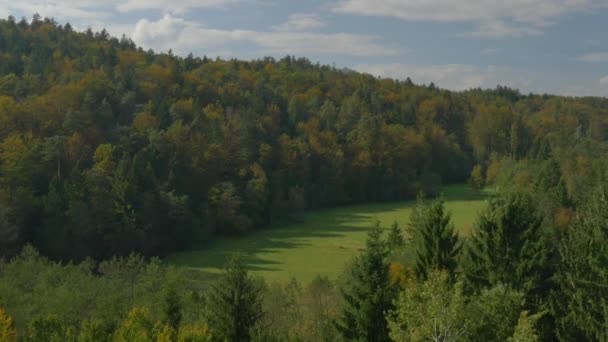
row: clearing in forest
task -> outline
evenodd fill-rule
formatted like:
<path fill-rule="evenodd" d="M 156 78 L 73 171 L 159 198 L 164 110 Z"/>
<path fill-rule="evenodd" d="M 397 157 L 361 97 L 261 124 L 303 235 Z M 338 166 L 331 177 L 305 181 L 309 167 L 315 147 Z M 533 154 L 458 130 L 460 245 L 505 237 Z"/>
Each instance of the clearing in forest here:
<path fill-rule="evenodd" d="M 364 246 L 367 232 L 375 220 L 379 220 L 383 228 L 389 228 L 395 220 L 403 227 L 407 225 L 412 207 L 416 201 L 376 203 L 335 208 L 309 212 L 305 216 L 303 222 L 288 224 L 254 232 L 242 237 L 221 237 L 184 252 L 177 253 L 167 258 L 169 263 L 212 273 L 219 273 L 228 257 L 234 253 L 240 253 L 252 273 L 263 277 L 269 282 L 276 281 L 285 282 L 292 278 L 307 283 L 318 275 L 327 276 L 331 279 L 337 279 L 343 270 L 346 263 L 359 253 L 360 249 Z M 443 189 L 446 207 L 452 213 L 452 219 L 458 232 L 463 236 L 468 235 L 479 212 L 487 201 L 484 193 L 476 191 L 465 185 L 450 185 Z"/>

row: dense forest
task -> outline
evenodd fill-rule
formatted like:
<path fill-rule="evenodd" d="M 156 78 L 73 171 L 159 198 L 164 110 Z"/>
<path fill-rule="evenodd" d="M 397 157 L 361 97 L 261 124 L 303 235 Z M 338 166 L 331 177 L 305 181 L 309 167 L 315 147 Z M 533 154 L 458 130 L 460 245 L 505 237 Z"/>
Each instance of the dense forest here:
<path fill-rule="evenodd" d="M 141 50 L 128 37 L 114 38 L 106 32 L 82 31 L 36 16 L 31 20 L 0 19 L 0 258 L 0 340 L 63 341 L 129 341 L 284 340 L 447 341 L 605 340 L 608 336 L 608 194 L 607 183 L 608 99 L 525 94 L 505 87 L 454 92 L 431 85 L 387 79 L 317 64 L 303 58 L 262 59 L 251 61 L 212 59 Z M 421 199 L 408 227 L 395 227 L 385 239 L 380 230 L 371 230 L 367 246 L 336 285 L 323 277 L 310 284 L 266 284 L 249 276 L 237 257 L 212 287 L 200 275 L 140 257 L 161 256 L 217 235 L 244 234 L 284 220 L 298 220 L 306 210 L 359 202 L 413 199 L 419 193 L 435 196 L 443 184 L 466 182 L 477 188 L 492 186 L 499 192 L 479 218 L 471 238 L 457 237 L 441 201 Z"/>

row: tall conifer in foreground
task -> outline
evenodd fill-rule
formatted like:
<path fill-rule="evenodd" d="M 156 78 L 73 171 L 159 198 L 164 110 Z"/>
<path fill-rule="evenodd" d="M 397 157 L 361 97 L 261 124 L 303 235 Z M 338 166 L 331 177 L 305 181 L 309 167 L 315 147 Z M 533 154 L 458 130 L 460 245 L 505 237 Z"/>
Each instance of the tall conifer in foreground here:
<path fill-rule="evenodd" d="M 395 291 L 391 288 L 388 275 L 389 270 L 386 258 L 388 254 L 386 245 L 381 238 L 381 229 L 376 225 L 368 234 L 366 248 L 362 254 L 357 258 L 349 271 L 349 282 L 341 291 L 345 302 L 340 321 L 335 325 L 346 340 L 361 341 L 389 341 L 387 322 L 384 315 L 392 309 Z"/>
<path fill-rule="evenodd" d="M 539 213 L 533 198 L 529 194 L 518 193 L 503 196 L 491 201 L 488 207 L 480 216 L 472 237 L 467 245 L 463 267 L 465 282 L 471 289 L 476 291 L 482 288 L 502 284 L 523 292 L 529 305 L 534 305 L 538 303 L 540 294 L 547 294 L 551 272 L 551 257 L 553 253 L 551 245 L 542 230 L 543 217 Z"/>
<path fill-rule="evenodd" d="M 426 279 L 429 272 L 433 269 L 441 269 L 446 270 L 452 278 L 457 265 L 457 256 L 460 251 L 460 245 L 452 223 L 450 214 L 446 212 L 443 200 L 437 200 L 427 204 L 418 205 L 417 210 L 417 215 L 413 217 L 410 226 L 413 231 L 416 251 L 416 273 L 419 278 Z"/>
<path fill-rule="evenodd" d="M 401 226 L 395 221 L 392 225 L 387 238 L 387 246 L 390 251 L 394 251 L 405 246 L 405 239 L 402 232 Z"/>
<path fill-rule="evenodd" d="M 557 329 L 560 338 L 564 340 L 604 340 L 608 339 L 608 196 L 605 187 L 601 187 L 592 195 L 588 204 L 580 211 L 578 219 L 566 232 L 560 243 L 559 250 L 560 261 L 556 275 L 557 290 L 554 294 L 552 299 L 554 313 L 557 317 Z"/>
<path fill-rule="evenodd" d="M 224 273 L 219 281 L 213 285 L 209 300 L 210 317 L 209 317 L 212 334 L 220 340 L 233 341 L 251 341 L 251 329 L 259 322 L 263 315 L 261 288 L 256 282 L 248 273 L 240 257 L 236 256 L 231 259 Z"/>

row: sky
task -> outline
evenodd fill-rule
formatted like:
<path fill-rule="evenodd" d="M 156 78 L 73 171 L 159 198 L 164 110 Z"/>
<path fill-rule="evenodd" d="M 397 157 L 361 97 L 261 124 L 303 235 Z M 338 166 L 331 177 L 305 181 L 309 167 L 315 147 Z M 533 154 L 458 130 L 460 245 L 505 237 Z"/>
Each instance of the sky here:
<path fill-rule="evenodd" d="M 89 27 L 95 30 L 107 29 L 111 34 L 119 37 L 125 34 L 140 46 L 160 52 L 171 50 L 176 54 L 227 58 L 254 59 L 270 56 L 278 58 L 288 55 L 308 58 L 314 62 L 348 68 L 378 76 L 402 79 L 409 77 L 417 84 L 435 83 L 439 87 L 460 91 L 474 87 L 493 88 L 499 84 L 519 89 L 524 93 L 531 92 L 578 96 L 608 96 L 608 0 L 104 0 L 0 0 L 0 17 L 14 16 L 30 18 L 35 12 L 44 17 L 52 17 L 61 24 L 68 22 L 81 31 Z"/>

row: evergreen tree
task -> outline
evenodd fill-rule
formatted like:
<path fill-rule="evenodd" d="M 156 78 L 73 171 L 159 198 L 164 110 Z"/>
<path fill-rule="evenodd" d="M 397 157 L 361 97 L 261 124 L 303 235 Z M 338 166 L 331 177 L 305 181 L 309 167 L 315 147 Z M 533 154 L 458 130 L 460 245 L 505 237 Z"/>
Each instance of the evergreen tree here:
<path fill-rule="evenodd" d="M 405 243 L 405 239 L 402 233 L 402 230 L 399 224 L 395 221 L 391 227 L 387 239 L 387 245 L 390 251 L 393 251 L 398 249 L 404 247 Z"/>
<path fill-rule="evenodd" d="M 416 273 L 419 278 L 425 279 L 431 269 L 445 269 L 452 277 L 458 262 L 456 259 L 460 250 L 460 245 L 452 223 L 450 214 L 446 212 L 443 200 L 436 200 L 425 206 L 422 206 L 422 210 L 410 225 L 415 229 L 416 239 Z"/>
<path fill-rule="evenodd" d="M 388 252 L 385 244 L 381 239 L 381 229 L 377 226 L 368 233 L 365 251 L 357 258 L 349 271 L 349 280 L 347 285 L 340 289 L 345 302 L 342 312 L 340 321 L 335 324 L 343 337 L 348 340 L 365 341 L 389 341 L 388 330 L 385 314 L 392 309 L 395 290 L 390 286 L 388 274 L 389 268 L 386 259 Z"/>
<path fill-rule="evenodd" d="M 560 317 L 557 321 L 558 335 L 565 340 L 607 340 L 608 334 L 608 195 L 603 185 L 592 195 L 590 200 L 580 211 L 579 218 L 565 233 L 560 242 L 559 249 L 560 260 L 556 274 L 557 291 L 553 294 L 552 307 L 554 316 Z"/>
<path fill-rule="evenodd" d="M 543 217 L 539 213 L 531 195 L 520 193 L 516 193 L 493 199 L 486 210 L 480 216 L 472 237 L 467 245 L 463 267 L 465 281 L 469 289 L 477 291 L 484 287 L 503 284 L 524 293 L 528 304 L 533 305 L 538 304 L 540 295 L 547 292 L 551 275 L 551 265 L 550 261 L 553 253 L 551 245 L 542 230 Z"/>
<path fill-rule="evenodd" d="M 259 284 L 253 279 L 252 280 L 239 256 L 232 258 L 227 266 L 224 274 L 218 282 L 212 286 L 212 290 L 209 297 L 210 321 L 210 327 L 214 336 L 218 336 L 220 340 L 233 341 L 247 341 L 251 340 L 251 330 L 260 320 L 263 316 L 261 288 Z"/>

